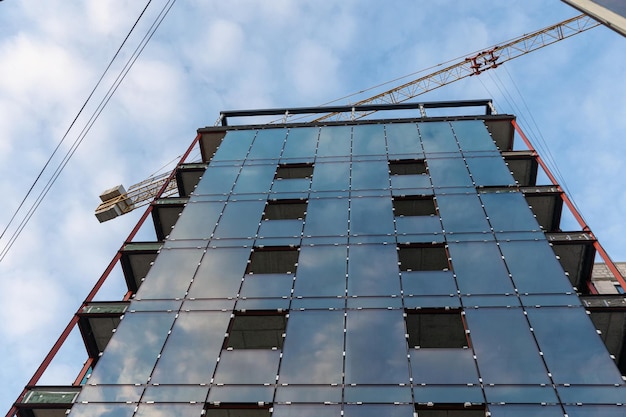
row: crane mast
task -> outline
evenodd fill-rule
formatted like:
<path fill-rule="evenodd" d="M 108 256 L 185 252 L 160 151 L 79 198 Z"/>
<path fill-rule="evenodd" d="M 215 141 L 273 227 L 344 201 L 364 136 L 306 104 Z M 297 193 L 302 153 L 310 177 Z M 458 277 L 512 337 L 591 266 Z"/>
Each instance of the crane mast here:
<path fill-rule="evenodd" d="M 597 21 L 583 14 L 486 49 L 476 54 L 459 60 L 446 67 L 373 96 L 354 103 L 354 107 L 372 104 L 396 104 L 405 102 L 427 92 L 471 76 L 476 76 L 488 70 L 493 69 L 511 60 L 578 34 L 600 25 Z M 101 223 L 150 203 L 158 194 L 159 190 L 167 183 L 171 176 L 167 173 L 143 181 L 130 187 L 127 193 L 121 185 L 104 192 L 100 197 L 103 201 L 96 210 L 96 216 Z M 376 111 L 356 111 L 342 112 L 329 113 L 308 122 L 313 123 L 323 121 L 344 121 L 358 119 L 373 113 Z M 176 182 L 173 178 L 167 185 L 164 196 L 173 195 L 177 188 Z M 289 120 L 289 114 L 283 121 Z"/>

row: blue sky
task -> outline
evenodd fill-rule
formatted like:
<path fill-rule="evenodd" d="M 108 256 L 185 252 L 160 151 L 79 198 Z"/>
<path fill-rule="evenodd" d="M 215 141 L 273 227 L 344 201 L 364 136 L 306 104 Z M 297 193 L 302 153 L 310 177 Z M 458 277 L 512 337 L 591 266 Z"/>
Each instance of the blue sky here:
<path fill-rule="evenodd" d="M 129 185 L 140 181 L 183 152 L 199 127 L 214 124 L 220 110 L 318 105 L 377 84 L 474 52 L 576 15 L 577 11 L 556 0 L 463 1 L 441 0 L 436 2 L 335 0 L 214 2 L 192 0 L 176 2 L 165 20 L 83 142 L 20 237 L 0 265 L 0 407 L 7 410 L 137 220 L 139 212 L 100 225 L 92 214 L 101 191 L 117 184 Z M 623 209 L 625 205 L 626 97 L 626 40 L 610 30 L 600 27 L 513 61 L 499 69 L 425 94 L 420 101 L 493 98 L 500 113 L 516 113 L 525 122 L 544 138 L 571 193 L 591 227 L 615 260 L 625 261 Z M 0 191 L 4 197 L 0 226 L 4 227 L 145 4 L 131 0 L 37 1 L 6 0 L 0 6 Z M 68 150 L 118 72 L 166 1 L 154 0 L 112 71 L 70 134 L 62 150 Z M 65 385 L 71 383 L 84 358 L 69 348 L 41 382 Z M 100 299 L 121 299 L 124 288 L 113 284 L 104 288 Z"/>

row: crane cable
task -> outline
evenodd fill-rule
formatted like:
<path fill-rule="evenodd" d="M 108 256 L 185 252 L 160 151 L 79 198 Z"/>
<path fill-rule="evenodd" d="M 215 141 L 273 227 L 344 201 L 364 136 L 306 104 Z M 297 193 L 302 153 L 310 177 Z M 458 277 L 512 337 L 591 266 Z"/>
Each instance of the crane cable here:
<path fill-rule="evenodd" d="M 32 217 L 35 212 L 71 158 L 85 138 L 104 109 L 157 30 L 177 0 L 167 0 L 156 18 L 117 76 L 83 128 L 46 184 L 35 200 L 7 243 L 0 252 L 0 262 L 3 260 Z M 66 132 L 39 174 L 2 233 L 2 238 L 26 201 L 52 159 L 68 135 L 70 130 L 73 126 L 111 66 L 152 1 L 148 0 L 146 5 L 128 33 L 126 37 L 111 60 L 100 78 Z"/>

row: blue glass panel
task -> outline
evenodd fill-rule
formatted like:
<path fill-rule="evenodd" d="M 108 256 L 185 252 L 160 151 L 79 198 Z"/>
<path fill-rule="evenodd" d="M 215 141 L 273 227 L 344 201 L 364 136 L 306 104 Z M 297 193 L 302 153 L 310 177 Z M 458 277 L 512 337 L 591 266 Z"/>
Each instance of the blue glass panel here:
<path fill-rule="evenodd" d="M 185 207 L 181 215 L 177 221 L 169 237 L 172 239 L 206 239 L 210 237 L 215 229 L 216 223 L 225 205 L 225 202 L 203 202 L 201 203 L 188 203 Z"/>
<path fill-rule="evenodd" d="M 265 193 L 270 188 L 276 171 L 276 165 L 272 164 L 268 165 L 245 165 L 242 169 L 236 182 L 232 193 Z"/>
<path fill-rule="evenodd" d="M 133 299 L 128 309 L 130 311 L 175 311 L 179 310 L 182 303 L 182 300 L 145 300 Z"/>
<path fill-rule="evenodd" d="M 458 142 L 462 151 L 496 151 L 497 149 L 493 139 L 489 133 L 483 121 L 477 120 L 468 120 L 466 121 L 452 121 L 451 124 Z"/>
<path fill-rule="evenodd" d="M 536 384 L 549 383 L 548 376 L 524 315 L 522 309 L 492 308 L 480 308 L 476 309 L 465 310 L 466 318 L 472 343 L 477 359 L 482 378 L 485 384 Z"/>
<path fill-rule="evenodd" d="M 387 161 L 367 161 L 363 162 L 352 162 L 351 185 L 351 190 L 368 189 L 388 189 L 390 185 L 389 182 L 389 167 Z"/>
<path fill-rule="evenodd" d="M 274 395 L 274 386 L 256 386 L 252 385 L 244 386 L 238 385 L 240 386 L 212 386 L 209 391 L 208 402 L 215 402 L 240 403 L 259 403 L 257 402 L 271 403 Z"/>
<path fill-rule="evenodd" d="M 306 127 L 291 128 L 288 134 L 286 143 L 283 151 L 282 158 L 300 158 L 313 157 L 316 151 L 319 132 L 319 128 L 315 127 L 306 128 Z"/>
<path fill-rule="evenodd" d="M 563 417 L 563 411 L 559 405 L 529 405 L 507 404 L 503 405 L 497 404 L 489 404 L 489 410 L 491 413 L 491 417 Z"/>
<path fill-rule="evenodd" d="M 404 295 L 448 295 L 457 293 L 457 288 L 452 271 L 403 271 L 401 274 L 402 287 Z"/>
<path fill-rule="evenodd" d="M 142 285 L 137 293 L 137 299 L 160 298 L 167 299 L 180 298 L 184 297 L 203 255 L 203 250 L 199 249 L 177 249 L 167 250 L 163 249 L 157 258 L 147 275 L 145 281 L 149 285 Z"/>
<path fill-rule="evenodd" d="M 299 198 L 299 195 L 294 197 L 290 196 L 289 197 L 281 195 L 287 193 L 304 193 L 308 191 L 310 187 L 311 181 L 309 178 L 293 178 L 291 179 L 275 179 L 272 185 L 271 193 L 276 194 L 280 194 L 280 198 Z M 278 198 L 277 196 L 273 196 L 273 198 Z"/>
<path fill-rule="evenodd" d="M 350 162 L 336 162 L 322 163 L 318 162 L 315 165 L 311 189 L 313 191 L 325 191 L 348 190 L 350 185 Z"/>
<path fill-rule="evenodd" d="M 303 246 L 300 251 L 298 262 L 294 292 L 296 296 L 341 296 L 345 295 L 347 266 L 347 250 L 346 246 Z"/>
<path fill-rule="evenodd" d="M 340 311 L 292 311 L 288 320 L 281 364 L 279 383 L 298 384 L 338 384 L 342 383 L 344 314 Z"/>
<path fill-rule="evenodd" d="M 332 402 L 337 403 L 341 402 L 342 394 L 342 390 L 341 386 L 333 386 L 295 385 L 288 386 L 280 386 L 277 388 L 275 402 L 290 402 L 317 403 Z"/>
<path fill-rule="evenodd" d="M 346 198 L 338 199 L 313 199 L 309 200 L 306 219 L 304 229 L 304 236 L 328 236 L 347 235 L 348 229 L 348 214 L 349 200 Z"/>
<path fill-rule="evenodd" d="M 419 384 L 478 384 L 478 375 L 475 362 L 473 358 L 473 353 L 471 349 L 462 349 L 422 348 L 422 349 L 410 349 L 410 358 L 413 382 Z"/>
<path fill-rule="evenodd" d="M 392 403 L 397 402 L 404 403 L 408 403 L 412 401 L 410 388 L 407 386 L 385 386 L 377 385 L 375 386 L 346 386 L 345 388 L 344 401 L 352 403 L 362 402 L 365 403 Z"/>
<path fill-rule="evenodd" d="M 567 405 L 565 408 L 568 417 L 623 417 L 626 413 L 626 406 L 622 405 L 584 405 L 580 406 L 574 405 Z"/>
<path fill-rule="evenodd" d="M 286 310 L 289 308 L 290 300 L 287 298 L 249 298 L 247 299 L 241 299 L 237 301 L 235 308 L 238 310 Z"/>
<path fill-rule="evenodd" d="M 512 176 L 509 169 L 506 165 L 502 156 L 498 155 L 499 156 L 485 157 L 467 157 L 466 160 L 467 165 L 474 181 L 477 186 L 487 186 L 510 185 L 514 185 L 515 181 Z"/>
<path fill-rule="evenodd" d="M 382 155 L 386 154 L 385 132 L 383 124 L 375 124 L 373 125 L 362 125 L 353 127 L 353 137 L 352 154 L 353 156 L 364 155 Z"/>
<path fill-rule="evenodd" d="M 84 402 L 117 402 L 121 403 L 126 402 L 138 402 L 142 394 L 143 390 L 142 386 L 123 385 L 109 386 L 104 386 L 84 385 L 76 401 L 77 403 Z"/>
<path fill-rule="evenodd" d="M 191 298 L 205 298 L 232 297 L 236 296 L 239 291 L 242 279 L 247 266 L 247 261 L 250 256 L 251 248 L 214 248 L 208 249 L 201 262 L 193 282 L 190 287 L 188 297 Z"/>
<path fill-rule="evenodd" d="M 450 385 L 446 386 L 417 386 L 413 388 L 414 400 L 417 403 L 426 403 L 430 402 L 437 403 L 462 403 L 466 402 L 477 403 L 484 403 L 484 398 L 482 390 L 479 386 L 457 386 Z"/>
<path fill-rule="evenodd" d="M 175 317 L 174 313 L 153 312 L 149 313 L 127 313 L 119 325 L 115 334 L 108 344 L 106 350 L 99 360 L 89 380 L 90 384 L 141 384 L 146 383 L 152 371 L 158 355 L 162 348 Z"/>
<path fill-rule="evenodd" d="M 520 404 L 525 403 L 558 403 L 559 400 L 552 386 L 526 386 L 514 385 L 504 386 L 485 386 L 485 394 L 488 402 L 493 403 L 516 403 Z"/>
<path fill-rule="evenodd" d="M 293 283 L 293 275 L 289 274 L 249 274 L 245 276 L 240 295 L 243 297 L 286 297 L 290 295 Z"/>
<path fill-rule="evenodd" d="M 183 302 L 182 310 L 187 311 L 232 311 L 234 308 L 235 300 L 231 299 L 199 299 L 197 300 L 187 300 Z"/>
<path fill-rule="evenodd" d="M 400 295 L 400 284 L 396 245 L 370 245 L 353 245 L 349 247 L 348 276 L 348 295 Z"/>
<path fill-rule="evenodd" d="M 451 296 L 404 296 L 404 303 L 406 308 L 415 308 L 438 307 L 445 307 L 456 308 L 461 306 L 460 299 L 458 296 Z"/>
<path fill-rule="evenodd" d="M 383 234 L 390 235 L 394 234 L 394 222 L 391 197 L 384 198 L 368 197 L 351 198 L 350 203 L 350 234 L 354 235 L 369 234 Z"/>
<path fill-rule="evenodd" d="M 355 296 L 347 298 L 347 308 L 402 308 L 402 299 L 399 297 L 374 297 Z"/>
<path fill-rule="evenodd" d="M 238 166 L 225 166 L 215 167 L 209 166 L 204 173 L 193 192 L 194 195 L 221 194 L 225 194 L 230 192 L 242 167 Z"/>
<path fill-rule="evenodd" d="M 232 201 L 226 204 L 224 211 L 215 232 L 214 236 L 218 238 L 234 238 L 255 237 L 257 233 L 259 225 L 265 205 L 265 201 Z"/>
<path fill-rule="evenodd" d="M 440 218 L 434 215 L 428 216 L 404 216 L 395 218 L 396 224 L 396 229 L 398 234 L 413 234 L 442 233 L 442 228 Z"/>
<path fill-rule="evenodd" d="M 276 129 L 265 129 L 259 130 L 254 140 L 247 158 L 248 160 L 253 159 L 278 159 L 281 153 L 287 133 L 287 129 L 283 128 Z"/>
<path fill-rule="evenodd" d="M 215 155 L 213 156 L 212 161 L 241 160 L 245 158 L 256 134 L 256 131 L 252 130 L 239 130 L 235 131 L 231 131 L 227 132 L 218 149 Z"/>
<path fill-rule="evenodd" d="M 239 349 L 241 350 L 222 351 L 214 380 L 215 384 L 267 384 L 275 382 L 278 371 L 278 365 L 280 357 L 280 351 L 276 350 L 262 349 Z"/>
<path fill-rule="evenodd" d="M 426 154 L 430 153 L 449 152 L 459 152 L 459 148 L 450 126 L 449 122 L 429 122 L 425 123 L 418 123 L 418 126 L 420 133 L 424 150 Z"/>
<path fill-rule="evenodd" d="M 268 220 L 262 221 L 259 229 L 258 236 L 259 238 L 272 237 L 290 237 L 301 236 L 303 227 L 303 220 L 293 219 L 286 220 Z"/>
<path fill-rule="evenodd" d="M 429 176 L 425 174 L 417 174 L 413 175 L 391 175 L 391 187 L 394 189 L 416 189 L 420 191 L 420 192 L 406 192 L 406 194 L 417 194 L 422 193 L 426 194 L 432 192 L 431 184 Z"/>
<path fill-rule="evenodd" d="M 292 310 L 299 309 L 343 309 L 345 306 L 345 298 L 328 298 L 316 297 L 314 298 L 297 298 L 292 300 L 291 307 Z"/>
<path fill-rule="evenodd" d="M 524 196 L 519 192 L 501 192 L 497 193 L 491 192 L 489 193 L 480 193 L 479 195 L 484 207 L 492 227 L 496 232 L 505 231 L 523 231 L 540 230 L 540 227 L 533 215 Z"/>
<path fill-rule="evenodd" d="M 476 194 L 454 194 L 452 195 L 443 195 L 437 196 L 436 201 L 443 224 L 444 229 L 447 233 L 470 232 L 477 232 L 490 231 L 490 227 L 486 219 L 486 216 L 479 199 Z"/>
<path fill-rule="evenodd" d="M 387 384 L 408 383 L 407 347 L 403 314 L 403 310 L 349 310 L 347 313 L 346 338 L 345 383 L 368 384 Z M 346 388 L 346 401 L 367 401 L 365 393 L 356 394 L 352 398 L 348 393 Z M 381 387 L 375 387 L 370 389 L 372 397 L 377 396 L 384 396 L 382 390 L 379 394 L 375 394 L 376 389 Z M 401 399 L 395 399 L 391 401 L 404 401 L 404 392 L 398 392 Z"/>
<path fill-rule="evenodd" d="M 463 158 L 430 158 L 427 162 L 430 176 L 434 187 L 457 187 L 462 186 L 471 187 L 473 184 Z"/>
<path fill-rule="evenodd" d="M 397 243 L 401 244 L 412 243 L 444 243 L 445 241 L 444 235 L 442 233 L 438 234 L 434 234 L 398 234 L 396 237 Z M 459 235 L 455 235 L 456 238 Z"/>
<path fill-rule="evenodd" d="M 464 307 L 519 307 L 520 303 L 519 299 L 514 293 L 509 295 L 483 295 L 475 296 L 477 295 L 468 296 L 462 295 L 461 298 Z"/>
<path fill-rule="evenodd" d="M 72 417 L 131 417 L 135 409 L 136 405 L 132 404 L 74 404 L 69 415 Z"/>
<path fill-rule="evenodd" d="M 618 386 L 557 386 L 557 390 L 563 403 L 603 404 L 613 404 L 624 403 L 624 399 L 626 399 L 626 386 L 622 385 Z"/>
<path fill-rule="evenodd" d="M 171 384 L 197 384 L 210 382 L 223 341 L 222 335 L 226 333 L 231 313 L 225 312 L 181 312 L 173 327 L 172 332 L 168 339 L 151 379 L 152 383 Z M 202 349 L 194 350 L 193 355 L 190 355 L 189 346 L 202 346 Z"/>
<path fill-rule="evenodd" d="M 349 156 L 351 149 L 351 134 L 352 126 L 322 126 L 320 133 L 317 155 L 318 157 L 335 156 Z"/>
<path fill-rule="evenodd" d="M 188 385 L 151 385 L 147 387 L 141 402 L 196 402 L 203 403 L 207 396 L 209 390 L 208 386 Z"/>
<path fill-rule="evenodd" d="M 419 158 L 423 157 L 423 152 L 419 137 L 419 133 L 415 124 L 411 123 L 399 123 L 397 124 L 388 124 L 385 126 L 388 151 L 389 155 L 401 155 L 404 157 L 412 157 Z"/>
<path fill-rule="evenodd" d="M 517 289 L 522 293 L 564 293 L 573 291 L 571 284 L 564 272 L 552 249 L 546 241 L 513 241 L 500 243 L 500 248 Z"/>
<path fill-rule="evenodd" d="M 489 242 L 471 242 L 449 243 L 448 247 L 452 261 L 452 266 L 456 275 L 458 285 L 462 294 L 498 294 L 513 293 L 514 289 L 496 243 L 488 241 Z"/>
<path fill-rule="evenodd" d="M 538 295 L 521 295 L 520 298 L 523 306 L 581 306 L 580 300 L 576 294 L 572 293 L 573 294 L 560 294 Z"/>
<path fill-rule="evenodd" d="M 349 417 L 414 417 L 414 409 L 412 405 L 402 404 L 353 404 L 344 406 L 344 416 Z"/>
<path fill-rule="evenodd" d="M 553 307 L 528 309 L 528 316 L 547 365 L 556 383 L 587 384 L 622 384 L 621 375 L 608 353 L 604 344 L 598 335 L 590 319 L 583 308 Z"/>
<path fill-rule="evenodd" d="M 336 417 L 341 415 L 341 406 L 339 405 L 320 404 L 296 405 L 280 405 L 280 404 L 273 407 L 272 417 Z"/>
<path fill-rule="evenodd" d="M 203 404 L 144 404 L 139 404 L 139 407 L 134 417 L 143 417 L 166 416 L 189 417 L 198 417 L 202 412 L 203 408 Z"/>

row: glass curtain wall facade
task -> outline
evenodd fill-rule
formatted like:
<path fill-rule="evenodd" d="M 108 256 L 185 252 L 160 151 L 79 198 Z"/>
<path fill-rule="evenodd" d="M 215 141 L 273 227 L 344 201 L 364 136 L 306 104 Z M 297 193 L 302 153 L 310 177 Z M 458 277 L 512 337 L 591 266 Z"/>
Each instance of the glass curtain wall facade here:
<path fill-rule="evenodd" d="M 625 383 L 595 329 L 482 119 L 441 118 L 336 124 L 320 126 L 240 127 L 229 128 L 70 412 L 70 417 L 225 416 L 356 416 L 433 417 L 445 416 L 550 417 L 625 416 Z"/>

